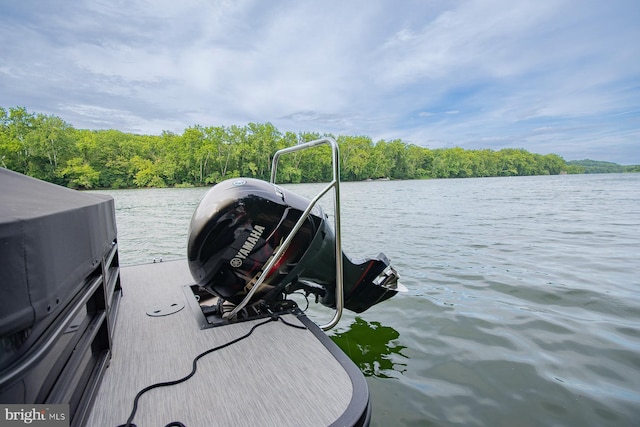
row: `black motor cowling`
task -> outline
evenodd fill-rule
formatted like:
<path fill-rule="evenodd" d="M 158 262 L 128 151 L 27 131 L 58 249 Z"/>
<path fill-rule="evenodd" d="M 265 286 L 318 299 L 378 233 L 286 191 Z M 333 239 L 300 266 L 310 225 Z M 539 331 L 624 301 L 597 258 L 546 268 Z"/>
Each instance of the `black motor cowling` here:
<path fill-rule="evenodd" d="M 252 178 L 237 178 L 222 182 L 212 187 L 202 200 L 193 215 L 190 225 L 187 250 L 189 267 L 194 280 L 209 292 L 234 304 L 239 304 L 257 281 L 264 269 L 309 205 L 309 200 L 276 185 Z M 321 208 L 316 205 L 285 252 L 273 266 L 252 299 L 268 301 L 280 298 L 282 294 L 301 289 L 315 293 L 322 304 L 335 308 L 335 244 L 334 235 Z M 346 308 L 360 313 L 377 303 L 394 296 L 401 286 L 397 281 L 398 276 L 384 255 L 356 264 L 343 254 L 344 303 Z"/>

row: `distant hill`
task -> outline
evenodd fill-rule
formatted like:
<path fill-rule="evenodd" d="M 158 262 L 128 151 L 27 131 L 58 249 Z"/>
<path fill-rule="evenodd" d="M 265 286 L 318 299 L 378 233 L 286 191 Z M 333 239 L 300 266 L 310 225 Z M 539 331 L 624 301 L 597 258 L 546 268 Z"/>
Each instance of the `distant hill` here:
<path fill-rule="evenodd" d="M 567 161 L 566 163 L 574 169 L 578 169 L 578 173 L 592 174 L 601 173 L 613 173 L 636 172 L 640 172 L 640 165 L 636 165 L 624 166 L 613 162 L 599 161 L 587 159 L 583 160 Z"/>

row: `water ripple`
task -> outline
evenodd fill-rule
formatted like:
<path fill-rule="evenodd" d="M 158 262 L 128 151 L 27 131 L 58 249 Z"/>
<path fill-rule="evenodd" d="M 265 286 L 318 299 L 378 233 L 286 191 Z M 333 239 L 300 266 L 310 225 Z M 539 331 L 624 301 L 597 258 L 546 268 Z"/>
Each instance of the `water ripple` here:
<path fill-rule="evenodd" d="M 382 251 L 390 258 L 411 292 L 390 299 L 357 316 L 347 312 L 336 330 L 329 332 L 367 376 L 373 408 L 372 425 L 439 426 L 631 426 L 640 418 L 640 279 L 637 266 L 640 249 L 640 174 L 622 175 L 533 177 L 390 182 L 346 183 L 342 186 L 344 251 L 354 258 L 371 257 Z M 145 262 L 158 255 L 184 257 L 189 217 L 205 189 L 115 191 L 122 262 Z M 329 310 L 312 306 L 308 316 L 321 322 L 331 318 Z M 321 185 L 291 185 L 291 190 L 309 195 Z"/>

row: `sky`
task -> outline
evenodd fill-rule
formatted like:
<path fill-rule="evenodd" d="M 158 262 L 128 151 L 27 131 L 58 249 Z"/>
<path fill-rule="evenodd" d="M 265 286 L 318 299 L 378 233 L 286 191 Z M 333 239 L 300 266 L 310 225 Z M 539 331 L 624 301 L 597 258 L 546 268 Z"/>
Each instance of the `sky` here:
<path fill-rule="evenodd" d="M 625 164 L 640 164 L 640 1 L 636 0 L 294 0 L 130 0 L 2 0 L 0 6 L 0 107 L 24 107 L 31 112 L 55 115 L 79 129 L 113 129 L 141 134 L 182 133 L 189 126 L 228 126 L 270 122 L 281 131 L 329 133 L 335 135 L 367 135 L 375 141 L 396 139 L 430 148 L 492 149 L 521 148 L 540 154 L 556 153 L 566 160 L 594 159 Z"/>

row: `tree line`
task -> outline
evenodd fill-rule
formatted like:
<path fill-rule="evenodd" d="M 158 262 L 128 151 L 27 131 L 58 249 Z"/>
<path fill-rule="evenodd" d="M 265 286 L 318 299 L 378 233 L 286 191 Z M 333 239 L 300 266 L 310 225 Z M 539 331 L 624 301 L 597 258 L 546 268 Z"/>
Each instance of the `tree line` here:
<path fill-rule="evenodd" d="M 640 172 L 640 165 L 621 165 L 616 163 L 586 159 L 584 160 L 567 161 L 567 165 L 573 167 L 580 173 L 590 174 L 609 173 L 619 173 Z"/>
<path fill-rule="evenodd" d="M 279 149 L 327 136 L 311 132 L 281 132 L 270 123 L 250 123 L 245 126 L 190 126 L 181 134 L 164 131 L 161 135 L 141 135 L 112 130 L 95 130 L 77 129 L 56 116 L 30 112 L 22 107 L 0 108 L 0 166 L 57 184 L 80 189 L 185 186 L 211 185 L 225 179 L 242 176 L 269 180 L 272 156 Z M 540 155 L 522 149 L 482 150 L 465 150 L 461 148 L 433 149 L 405 143 L 399 139 L 374 141 L 366 136 L 337 136 L 341 159 L 341 176 L 342 180 L 449 178 L 582 173 L 581 166 L 568 164 L 562 157 L 554 154 Z M 281 157 L 278 172 L 278 182 L 296 183 L 326 181 L 331 179 L 332 168 L 328 145 Z"/>

